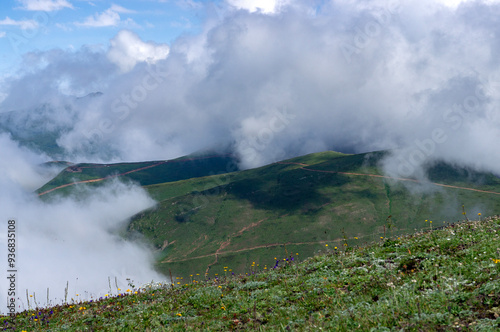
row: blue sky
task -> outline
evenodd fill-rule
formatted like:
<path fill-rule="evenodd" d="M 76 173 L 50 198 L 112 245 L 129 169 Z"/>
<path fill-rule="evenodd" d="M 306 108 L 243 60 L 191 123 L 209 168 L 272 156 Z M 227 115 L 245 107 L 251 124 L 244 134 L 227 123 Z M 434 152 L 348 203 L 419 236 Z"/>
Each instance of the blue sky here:
<path fill-rule="evenodd" d="M 84 45 L 88 45 L 106 48 L 110 40 L 119 30 L 126 29 L 132 30 L 145 41 L 152 40 L 158 43 L 170 43 L 181 34 L 190 34 L 197 33 L 204 19 L 204 14 L 207 6 L 216 5 L 218 1 L 174 0 L 159 1 L 155 0 L 143 1 L 115 1 L 51 0 L 9 0 L 0 2 L 0 74 L 8 72 L 17 65 L 23 54 L 33 51 L 44 51 L 55 48 L 68 49 L 77 49 Z"/>

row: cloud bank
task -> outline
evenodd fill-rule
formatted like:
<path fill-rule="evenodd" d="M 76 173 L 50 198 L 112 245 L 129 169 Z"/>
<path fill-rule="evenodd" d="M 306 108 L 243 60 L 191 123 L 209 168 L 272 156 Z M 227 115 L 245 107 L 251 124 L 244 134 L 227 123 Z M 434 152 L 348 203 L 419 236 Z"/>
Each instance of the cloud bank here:
<path fill-rule="evenodd" d="M 18 310 L 28 309 L 25 290 L 31 295 L 35 294 L 30 304 L 33 308 L 35 297 L 40 305 L 45 305 L 47 296 L 47 287 L 49 291 L 49 301 L 54 304 L 60 304 L 65 299 L 65 288 L 69 284 L 67 300 L 82 300 L 101 297 L 110 292 L 108 277 L 112 282 L 112 293 L 117 294 L 115 282 L 125 291 L 128 285 L 127 277 L 137 286 L 152 280 L 159 281 L 165 279 L 151 269 L 152 256 L 149 250 L 135 243 L 125 241 L 115 234 L 126 222 L 129 217 L 142 210 L 150 207 L 155 204 L 141 188 L 122 184 L 118 182 L 86 194 L 87 189 L 83 188 L 78 200 L 73 198 L 58 199 L 48 203 L 43 203 L 33 191 L 53 176 L 55 170 L 43 170 L 34 166 L 45 159 L 21 148 L 7 136 L 1 134 L 0 141 L 2 148 L 0 152 L 0 218 L 6 234 L 8 220 L 16 220 L 16 244 L 17 298 Z M 7 248 L 6 237 L 1 237 L 0 247 Z M 1 293 L 6 295 L 7 283 L 1 283 Z M 6 312 L 3 306 L 0 311 Z"/>
<path fill-rule="evenodd" d="M 170 46 L 142 41 L 133 31 L 120 31 L 111 41 L 108 49 L 83 49 L 71 52 L 56 50 L 25 55 L 26 71 L 6 82 L 9 88 L 1 109 L 29 108 L 41 102 L 59 102 L 60 109 L 66 109 L 64 97 L 102 91 L 103 95 L 74 107 L 76 117 L 69 130 L 59 133 L 57 143 L 70 155 L 89 160 L 102 158 L 95 147 L 113 151 L 110 156 L 124 160 L 164 159 L 219 145 L 231 145 L 240 156 L 244 167 L 254 167 L 283 158 L 328 149 L 350 152 L 362 152 L 381 149 L 402 149 L 386 164 L 388 172 L 404 175 L 431 159 L 442 159 L 499 172 L 495 146 L 500 133 L 498 116 L 500 77 L 497 54 L 500 46 L 497 19 L 500 9 L 496 1 L 408 1 L 403 4 L 389 1 L 325 1 L 319 2 L 275 1 L 262 7 L 229 1 L 227 6 L 208 18 L 204 31 L 198 35 L 181 37 Z M 31 92 L 32 98 L 26 98 L 27 89 Z"/>

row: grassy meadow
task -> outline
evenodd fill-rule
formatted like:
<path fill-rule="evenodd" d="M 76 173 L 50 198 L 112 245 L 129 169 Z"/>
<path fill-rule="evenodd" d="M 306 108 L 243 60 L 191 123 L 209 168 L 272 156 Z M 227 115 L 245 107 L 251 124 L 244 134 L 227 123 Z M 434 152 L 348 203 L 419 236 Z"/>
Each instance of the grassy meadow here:
<path fill-rule="evenodd" d="M 345 239 L 339 247 L 333 242 L 326 243 L 315 256 L 303 259 L 303 255 L 288 248 L 287 256 L 281 255 L 269 266 L 258 265 L 255 261 L 246 265 L 246 273 L 233 274 L 229 265 L 217 277 L 206 277 L 194 274 L 187 278 L 178 277 L 171 283 L 156 283 L 125 290 L 117 289 L 103 298 L 80 302 L 74 301 L 46 308 L 34 308 L 18 313 L 16 317 L 1 317 L 0 322 L 3 330 L 22 331 L 187 331 L 241 331 L 245 330 L 266 331 L 401 331 L 498 331 L 500 327 L 500 219 L 495 218 L 447 224 L 437 231 L 428 223 L 428 229 L 410 235 L 382 238 L 369 245 L 351 244 L 352 238 Z"/>

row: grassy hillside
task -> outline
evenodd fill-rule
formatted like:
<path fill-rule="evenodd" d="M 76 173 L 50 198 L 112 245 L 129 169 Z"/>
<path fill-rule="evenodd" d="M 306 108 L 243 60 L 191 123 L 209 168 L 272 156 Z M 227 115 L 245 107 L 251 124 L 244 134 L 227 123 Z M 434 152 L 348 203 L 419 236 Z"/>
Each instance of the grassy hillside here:
<path fill-rule="evenodd" d="M 56 192 L 56 188 L 58 194 L 63 194 L 69 192 L 72 184 L 84 183 L 96 185 L 100 185 L 108 180 L 112 178 L 119 177 L 123 180 L 133 181 L 141 185 L 148 185 L 182 180 L 215 174 L 224 173 L 237 170 L 237 167 L 232 156 L 226 155 L 198 154 L 167 161 L 157 161 L 126 163 L 108 164 L 87 164 L 85 163 L 72 165 L 66 168 L 56 177 L 39 189 L 37 192 L 42 195 Z"/>
<path fill-rule="evenodd" d="M 313 256 L 328 243 L 341 246 L 346 238 L 349 246 L 368 243 L 390 235 L 408 233 L 418 229 L 442 226 L 444 220 L 458 220 L 463 218 L 463 204 L 467 216 L 494 214 L 500 210 L 500 190 L 500 180 L 490 174 L 476 173 L 442 164 L 433 165 L 429 170 L 431 180 L 441 185 L 426 183 L 422 192 L 423 185 L 410 181 L 396 181 L 383 177 L 377 166 L 383 152 L 347 156 L 333 151 L 305 156 L 246 171 L 169 183 L 146 186 L 151 195 L 160 202 L 156 208 L 139 214 L 130 223 L 128 236 L 140 235 L 157 249 L 158 263 L 157 268 L 167 276 L 170 270 L 176 275 L 186 278 L 193 273 L 212 276 L 224 274 L 224 266 L 232 266 L 232 272 L 241 273 L 253 262 L 261 266 L 273 266 L 275 257 L 298 251 L 305 257 Z"/>
<path fill-rule="evenodd" d="M 206 281 L 200 276 L 174 280 L 173 286 L 166 284 L 153 284 L 140 289 L 112 290 L 120 295 L 104 299 L 58 305 L 50 308 L 25 311 L 12 318 L 0 317 L 0 324 L 7 330 L 98 331 L 220 331 L 239 330 L 280 331 L 296 330 L 301 331 L 384 331 L 388 330 L 425 331 L 498 331 L 500 327 L 500 254 L 498 246 L 500 242 L 500 219 L 483 220 L 450 225 L 444 229 L 379 240 L 377 244 L 365 247 L 354 245 L 336 247 L 331 243 L 324 244 L 320 254 L 303 261 L 295 252 L 289 252 L 290 256 L 277 258 L 277 268 L 258 266 L 254 264 L 246 264 L 246 273 L 234 276 L 229 272 Z"/>

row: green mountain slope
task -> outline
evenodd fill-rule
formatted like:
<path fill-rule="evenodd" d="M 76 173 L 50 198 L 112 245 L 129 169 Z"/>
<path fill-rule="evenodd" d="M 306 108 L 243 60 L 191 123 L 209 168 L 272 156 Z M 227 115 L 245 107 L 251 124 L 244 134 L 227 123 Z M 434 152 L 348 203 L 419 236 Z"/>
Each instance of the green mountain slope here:
<path fill-rule="evenodd" d="M 155 209 L 142 212 L 133 219 L 128 228 L 128 236 L 140 235 L 158 250 L 158 269 L 167 275 L 171 271 L 177 276 L 185 278 L 193 273 L 211 275 L 244 271 L 252 262 L 260 266 L 273 266 L 275 257 L 298 253 L 304 256 L 311 256 L 326 245 L 335 246 L 361 244 L 394 234 L 408 233 L 417 229 L 443 226 L 443 220 L 457 220 L 463 218 L 462 204 L 469 216 L 480 212 L 484 215 L 497 213 L 500 209 L 500 179 L 489 174 L 478 173 L 441 164 L 434 165 L 428 169 L 432 183 L 420 184 L 413 181 L 396 181 L 383 176 L 377 166 L 384 152 L 354 155 L 348 155 L 332 152 L 326 152 L 301 157 L 246 171 L 162 184 L 152 185 L 145 187 L 159 203 Z M 224 266 L 232 266 L 231 271 L 225 271 Z M 413 185 L 410 191 L 406 185 Z"/>
<path fill-rule="evenodd" d="M 238 170 L 233 157 L 230 155 L 198 154 L 184 157 L 172 160 L 128 163 L 108 164 L 78 164 L 72 165 L 66 168 L 56 177 L 36 191 L 42 196 L 52 193 L 67 193 L 73 185 L 86 183 L 87 184 L 100 185 L 113 178 L 119 177 L 122 180 L 133 181 L 141 185 L 147 185 L 170 182 L 228 172 Z"/>
<path fill-rule="evenodd" d="M 466 331 L 498 331 L 500 327 L 500 256 L 498 248 L 500 229 L 500 219 L 491 219 L 451 225 L 445 229 L 385 240 L 367 247 L 350 247 L 339 249 L 324 247 L 321 254 L 306 260 L 298 259 L 281 261 L 277 269 L 247 266 L 245 275 L 222 277 L 206 281 L 201 276 L 174 280 L 172 287 L 169 283 L 146 285 L 139 289 L 113 289 L 109 298 L 58 305 L 53 307 L 22 311 L 13 318 L 0 317 L 0 322 L 6 330 L 49 331 L 191 331 L 243 331 L 248 330 L 271 331 Z"/>

